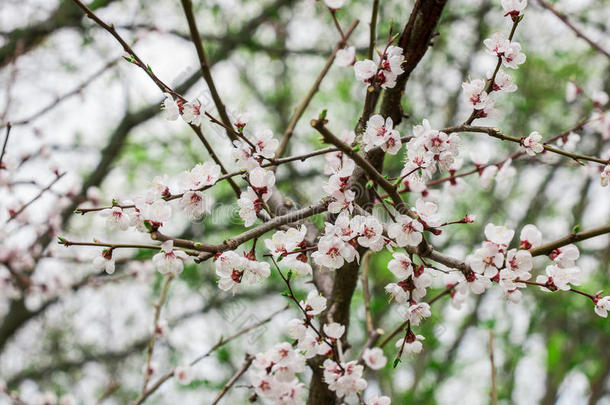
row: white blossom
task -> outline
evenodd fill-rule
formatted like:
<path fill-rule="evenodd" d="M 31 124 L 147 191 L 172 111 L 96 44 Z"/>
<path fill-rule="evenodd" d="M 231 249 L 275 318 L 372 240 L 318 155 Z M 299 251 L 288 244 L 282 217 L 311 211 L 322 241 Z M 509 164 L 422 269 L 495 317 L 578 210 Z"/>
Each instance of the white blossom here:
<path fill-rule="evenodd" d="M 543 152 L 544 147 L 541 141 L 542 137 L 538 132 L 534 131 L 527 137 L 523 138 L 522 145 L 529 156 L 534 156 L 539 153 Z"/>
<path fill-rule="evenodd" d="M 378 370 L 384 367 L 387 363 L 387 359 L 384 354 L 381 348 L 377 347 L 372 348 L 366 348 L 363 353 L 363 359 L 366 365 L 370 368 L 374 370 Z"/>

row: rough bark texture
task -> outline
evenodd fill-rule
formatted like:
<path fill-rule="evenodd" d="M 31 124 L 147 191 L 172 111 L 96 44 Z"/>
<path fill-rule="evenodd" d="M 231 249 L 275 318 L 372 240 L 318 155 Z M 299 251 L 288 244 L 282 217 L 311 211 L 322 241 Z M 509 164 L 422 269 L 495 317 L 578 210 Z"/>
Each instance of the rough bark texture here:
<path fill-rule="evenodd" d="M 436 29 L 437 24 L 441 16 L 446 0 L 417 0 L 410 17 L 398 41 L 398 46 L 402 47 L 405 56 L 404 73 L 398 77 L 395 88 L 385 90 L 380 112 L 386 117 L 391 117 L 396 125 L 401 121 L 403 114 L 401 103 L 401 98 L 404 93 L 407 81 L 411 73 L 421 60 L 430 45 Z"/>
<path fill-rule="evenodd" d="M 391 116 L 395 123 L 401 122 L 402 112 L 400 101 L 410 74 L 425 54 L 445 4 L 447 0 L 417 0 L 408 22 L 399 39 L 399 45 L 403 48 L 406 61 L 404 65 L 405 72 L 397 80 L 396 88 L 386 90 L 381 108 L 381 113 L 384 117 Z M 347 348 L 346 338 L 349 325 L 351 299 L 357 285 L 359 268 L 359 264 L 355 262 L 346 265 L 336 271 L 332 291 L 327 304 L 327 310 L 320 316 L 320 323 L 326 323 L 331 319 L 346 326 L 346 331 L 343 337 L 343 347 Z M 325 358 L 317 357 L 308 362 L 313 372 L 310 387 L 310 392 L 307 405 L 334 405 L 340 401 L 324 382 L 322 364 Z M 368 179 L 360 168 L 356 168 L 351 180 L 352 189 L 356 191 L 356 202 L 367 210 L 371 209 L 374 196 L 365 186 Z M 366 159 L 380 172 L 383 167 L 384 152 L 380 151 L 366 154 Z M 361 121 L 366 121 L 368 115 L 366 107 Z M 365 249 L 359 249 L 361 256 L 365 253 Z M 373 109 L 375 104 L 373 99 L 372 103 Z"/>

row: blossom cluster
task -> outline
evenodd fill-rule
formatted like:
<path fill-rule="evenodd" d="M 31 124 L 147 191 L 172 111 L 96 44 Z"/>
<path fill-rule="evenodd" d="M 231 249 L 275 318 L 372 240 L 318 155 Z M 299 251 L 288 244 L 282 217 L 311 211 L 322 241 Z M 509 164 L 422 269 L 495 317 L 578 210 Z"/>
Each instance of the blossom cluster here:
<path fill-rule="evenodd" d="M 474 117 L 479 118 L 496 118 L 499 114 L 492 96 L 492 92 L 497 92 L 501 91 L 510 93 L 516 91 L 517 87 L 512 81 L 511 76 L 499 67 L 502 66 L 512 69 L 516 69 L 525 62 L 526 58 L 525 54 L 521 52 L 521 45 L 517 42 L 511 40 L 500 33 L 494 33 L 491 38 L 484 39 L 484 43 L 487 48 L 488 52 L 498 58 L 498 65 L 495 71 L 487 73 L 487 80 L 479 79 L 474 79 L 463 83 L 462 86 L 464 97 L 467 102 L 474 110 Z M 507 16 L 511 18 L 514 24 L 518 23 L 522 17 L 522 13 L 527 4 L 526 0 L 521 1 L 517 0 L 503 0 L 502 5 Z"/>
<path fill-rule="evenodd" d="M 114 200 L 112 208 L 102 210 L 100 215 L 106 219 L 106 223 L 109 229 L 124 231 L 132 227 L 139 231 L 144 233 L 156 230 L 172 218 L 173 209 L 171 202 L 177 200 L 177 204 L 180 210 L 190 218 L 200 218 L 211 211 L 212 199 L 204 193 L 204 190 L 212 186 L 218 181 L 220 173 L 220 166 L 211 162 L 205 162 L 179 174 L 174 182 L 177 186 L 174 194 L 170 190 L 170 179 L 166 176 L 158 176 L 153 179 L 151 187 L 135 197 L 133 201 L 124 200 L 119 203 Z M 183 268 L 183 262 L 189 261 L 183 251 L 174 250 L 172 241 L 167 241 L 161 247 L 162 251 L 153 258 L 153 263 L 158 270 L 164 274 L 168 273 L 179 274 Z M 94 259 L 93 266 L 97 269 L 105 269 L 108 274 L 114 273 L 113 247 L 102 250 L 100 255 Z"/>
<path fill-rule="evenodd" d="M 450 170 L 455 168 L 455 164 L 459 155 L 460 137 L 454 133 L 449 134 L 433 129 L 427 119 L 423 121 L 421 125 L 416 125 L 413 129 L 413 136 L 406 145 L 407 151 L 406 162 L 400 174 L 405 190 L 426 195 L 427 189 L 426 182 L 429 181 L 438 169 L 445 170 Z"/>
<path fill-rule="evenodd" d="M 241 255 L 231 250 L 221 253 L 216 260 L 215 265 L 216 273 L 219 277 L 218 285 L 221 290 L 228 291 L 235 291 L 241 284 L 244 280 L 251 285 L 259 282 L 270 275 L 270 267 L 269 263 L 257 260 L 253 252 L 245 252 Z"/>
<path fill-rule="evenodd" d="M 248 137 L 243 131 L 243 122 L 239 127 L 243 139 L 233 141 L 234 148 L 232 154 L 239 168 L 247 172 L 247 181 L 249 185 L 244 193 L 242 192 L 238 201 L 239 211 L 239 215 L 244 221 L 246 226 L 251 226 L 255 221 L 258 215 L 272 194 L 272 189 L 275 183 L 275 177 L 274 173 L 261 167 L 264 158 L 268 160 L 273 158 L 279 145 L 279 141 L 273 137 L 273 133 L 269 130 L 258 131 L 254 136 Z"/>
<path fill-rule="evenodd" d="M 354 63 L 354 71 L 356 79 L 370 85 L 379 86 L 386 89 L 395 87 L 396 83 L 397 77 L 404 72 L 402 65 L 404 61 L 403 48 L 389 45 L 383 52 L 377 51 L 374 56 L 373 60 L 367 59 L 360 61 Z"/>
<path fill-rule="evenodd" d="M 299 353 L 287 342 L 277 344 L 265 352 L 257 354 L 253 361 L 249 376 L 250 381 L 257 395 L 272 404 L 296 405 L 303 404 L 303 397 L 306 391 L 305 386 L 297 379 L 296 374 L 304 372 L 305 366 L 305 357 Z"/>

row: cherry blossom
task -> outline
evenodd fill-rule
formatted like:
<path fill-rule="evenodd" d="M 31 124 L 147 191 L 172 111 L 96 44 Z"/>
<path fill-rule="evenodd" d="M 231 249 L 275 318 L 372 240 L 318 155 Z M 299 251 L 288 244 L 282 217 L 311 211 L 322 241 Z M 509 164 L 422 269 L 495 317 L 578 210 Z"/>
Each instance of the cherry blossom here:
<path fill-rule="evenodd" d="M 239 209 L 239 215 L 244 221 L 244 225 L 247 227 L 251 226 L 256 220 L 257 214 L 261 211 L 262 207 L 262 201 L 252 188 L 248 187 L 245 192 L 242 192 L 237 202 Z"/>
<path fill-rule="evenodd" d="M 206 196 L 203 192 L 197 191 L 186 191 L 180 199 L 179 202 L 181 208 L 189 217 L 194 219 L 201 218 L 205 213 L 209 213 L 211 208 L 212 202 L 210 198 Z"/>
<path fill-rule="evenodd" d="M 356 79 L 360 81 L 367 82 L 376 74 L 377 70 L 377 65 L 371 60 L 366 60 L 360 61 L 355 62 L 354 66 L 354 70 Z"/>
<path fill-rule="evenodd" d="M 511 249 L 507 252 L 506 263 L 506 267 L 517 274 L 521 278 L 523 279 L 522 275 L 525 273 L 529 273 L 533 267 L 532 256 L 530 252 L 526 250 Z"/>
<path fill-rule="evenodd" d="M 363 353 L 362 357 L 366 365 L 370 368 L 374 370 L 378 370 L 384 367 L 387 363 L 387 359 L 384 354 L 381 348 L 375 347 L 373 348 L 366 348 Z"/>
<path fill-rule="evenodd" d="M 160 338 L 164 338 L 168 336 L 170 332 L 169 324 L 168 324 L 167 320 L 163 319 L 159 319 L 152 332 L 160 337 Z"/>
<path fill-rule="evenodd" d="M 335 194 L 335 200 L 330 203 L 328 207 L 328 211 L 335 214 L 340 212 L 346 210 L 351 213 L 354 207 L 353 203 L 355 198 L 355 192 L 351 190 L 346 190 L 342 193 Z"/>
<path fill-rule="evenodd" d="M 502 6 L 506 16 L 510 16 L 514 21 L 527 6 L 527 0 L 502 0 Z"/>
<path fill-rule="evenodd" d="M 403 315 L 404 319 L 410 321 L 412 326 L 418 326 L 422 320 L 431 316 L 430 304 L 424 302 L 422 303 L 414 304 L 409 307 L 406 311 L 403 311 Z"/>
<path fill-rule="evenodd" d="M 516 272 L 508 268 L 500 270 L 498 283 L 503 289 L 505 293 L 506 298 L 512 302 L 517 303 L 521 302 L 522 295 L 519 289 L 527 287 L 525 286 L 527 285 L 518 281 L 527 280 L 531 279 L 531 274 L 528 272 Z"/>
<path fill-rule="evenodd" d="M 390 283 L 385 286 L 385 291 L 389 294 L 391 298 L 399 304 L 404 304 L 408 302 L 410 298 L 410 291 L 397 283 Z"/>
<path fill-rule="evenodd" d="M 338 50 L 335 57 L 335 63 L 339 66 L 345 67 L 354 64 L 355 60 L 355 46 L 350 46 Z"/>
<path fill-rule="evenodd" d="M 537 227 L 531 224 L 526 224 L 522 229 L 520 235 L 520 247 L 523 249 L 529 249 L 539 247 L 542 243 L 542 234 L 537 228 Z"/>
<path fill-rule="evenodd" d="M 156 224 L 161 225 L 171 218 L 172 208 L 167 201 L 160 199 L 155 200 L 152 202 L 147 201 L 144 199 L 136 199 L 135 204 L 137 209 L 134 220 L 141 224 L 145 221 Z M 146 228 L 139 225 L 139 230 L 146 233 Z"/>
<path fill-rule="evenodd" d="M 180 108 L 170 93 L 164 93 L 165 98 L 162 104 L 163 115 L 166 120 L 173 121 L 177 120 L 180 114 Z"/>
<path fill-rule="evenodd" d="M 591 98 L 596 108 L 600 109 L 606 105 L 610 99 L 610 97 L 606 92 L 602 91 L 595 91 L 591 96 Z"/>
<path fill-rule="evenodd" d="M 543 144 L 541 143 L 542 137 L 538 132 L 534 131 L 527 137 L 523 138 L 522 145 L 526 152 L 530 156 L 534 156 L 538 153 L 543 152 L 544 148 Z"/>
<path fill-rule="evenodd" d="M 191 366 L 185 365 L 187 366 L 179 366 L 174 369 L 174 375 L 177 382 L 181 385 L 188 385 L 193 381 L 194 375 L 193 370 Z"/>
<path fill-rule="evenodd" d="M 235 291 L 244 280 L 250 284 L 254 284 L 259 282 L 270 275 L 270 267 L 269 263 L 252 260 L 247 257 L 240 255 L 233 251 L 225 251 L 217 259 L 215 263 L 216 273 L 219 277 L 218 285 L 221 290 L 228 291 Z"/>
<path fill-rule="evenodd" d="M 93 268 L 97 270 L 103 268 L 107 274 L 113 274 L 115 270 L 115 261 L 112 253 L 112 249 L 108 248 L 102 250 L 101 255 L 96 256 L 93 261 Z"/>
<path fill-rule="evenodd" d="M 275 174 L 271 171 L 258 167 L 249 172 L 249 177 L 250 183 L 256 194 L 260 196 L 263 201 L 267 201 L 271 195 L 272 189 L 275 183 Z"/>
<path fill-rule="evenodd" d="M 295 318 L 288 322 L 287 330 L 290 337 L 296 340 L 302 340 L 305 336 L 307 332 L 307 324 L 301 319 Z"/>
<path fill-rule="evenodd" d="M 608 315 L 609 310 L 610 312 L 610 296 L 601 297 L 601 298 L 597 297 L 595 300 L 595 313 L 601 317 L 606 318 Z"/>
<path fill-rule="evenodd" d="M 484 40 L 484 43 L 491 53 L 501 58 L 503 65 L 513 69 L 517 69 L 519 65 L 524 63 L 527 57 L 520 51 L 522 46 L 517 42 L 512 42 L 499 33 L 495 33 L 492 37 Z"/>
<path fill-rule="evenodd" d="M 319 314 L 326 309 L 326 301 L 328 301 L 315 290 L 311 290 L 308 294 L 305 302 L 301 301 L 300 304 L 305 310 L 308 316 L 313 316 Z"/>
<path fill-rule="evenodd" d="M 321 237 L 317 245 L 318 250 L 310 255 L 315 263 L 323 267 L 330 269 L 337 269 L 343 266 L 344 261 L 351 262 L 356 258 L 357 253 L 353 247 L 349 245 L 341 239 L 332 235 L 328 235 Z M 365 238 L 364 240 L 369 240 Z"/>
<path fill-rule="evenodd" d="M 174 244 L 172 240 L 166 240 L 161 246 L 161 252 L 153 256 L 152 261 L 156 269 L 162 274 L 167 274 L 178 275 L 183 271 L 184 263 L 190 260 L 184 251 L 176 250 L 172 249 Z"/>
<path fill-rule="evenodd" d="M 255 153 L 259 156 L 269 159 L 273 158 L 277 149 L 279 146 L 279 140 L 275 139 L 271 130 L 265 129 L 266 130 L 257 131 L 255 135 L 251 140 L 254 145 L 256 149 Z"/>
<path fill-rule="evenodd" d="M 324 370 L 324 379 L 331 391 L 335 391 L 336 395 L 340 398 L 350 394 L 354 394 L 365 389 L 368 383 L 362 377 L 364 367 L 353 361 L 341 364 L 343 369 L 339 368 L 337 363 L 330 359 L 326 359 L 323 364 Z"/>
<path fill-rule="evenodd" d="M 342 152 L 338 151 L 325 154 L 325 158 L 326 162 L 324 169 L 324 174 L 331 175 L 339 172 L 346 163 L 350 158 Z M 343 131 L 339 138 L 342 142 L 348 145 L 352 145 L 355 139 L 355 131 Z"/>
<path fill-rule="evenodd" d="M 365 400 L 365 405 L 389 405 L 391 404 L 391 400 L 389 397 L 385 396 L 371 396 Z"/>
<path fill-rule="evenodd" d="M 359 246 L 367 247 L 374 251 L 380 251 L 385 245 L 383 234 L 383 226 L 379 220 L 374 216 L 355 216 L 352 220 L 352 226 L 360 236 L 357 239 Z"/>
<path fill-rule="evenodd" d="M 235 160 L 237 164 L 240 169 L 248 171 L 253 169 L 259 167 L 259 162 L 256 157 L 252 148 L 247 142 L 240 140 L 234 140 L 233 143 L 234 147 L 231 152 L 232 156 Z"/>
<path fill-rule="evenodd" d="M 345 1 L 346 0 L 324 0 L 325 3 L 327 7 L 333 10 L 335 10 L 339 9 L 344 5 Z"/>
<path fill-rule="evenodd" d="M 496 243 L 485 242 L 482 247 L 478 249 L 471 255 L 467 257 L 466 261 L 473 271 L 486 277 L 494 277 L 502 267 L 504 262 L 504 256 Z"/>
<path fill-rule="evenodd" d="M 186 171 L 182 173 L 179 180 L 183 188 L 187 190 L 198 190 L 204 187 L 212 186 L 217 182 L 221 172 L 220 166 L 212 162 L 209 161 L 202 164 L 198 164 L 189 171 Z"/>
<path fill-rule="evenodd" d="M 575 101 L 578 96 L 582 91 L 574 82 L 570 81 L 568 81 L 566 85 L 565 94 L 565 98 L 568 103 L 571 103 Z"/>
<path fill-rule="evenodd" d="M 554 249 L 548 256 L 554 261 L 557 266 L 566 268 L 573 267 L 576 261 L 580 255 L 578 248 L 573 244 L 569 244 L 560 248 Z"/>
<path fill-rule="evenodd" d="M 388 236 L 396 241 L 396 244 L 401 247 L 408 246 L 417 246 L 422 240 L 423 225 L 418 221 L 411 218 L 405 215 L 396 215 L 396 223 L 393 223 L 388 226 Z"/>
<path fill-rule="evenodd" d="M 413 168 L 422 168 L 428 179 L 436 172 L 437 164 L 442 169 L 447 169 L 453 164 L 459 153 L 458 147 L 461 139 L 455 134 L 449 134 L 436 130 L 432 129 L 428 121 L 423 119 L 422 125 L 416 125 L 413 129 L 413 133 L 414 137 L 407 143 L 407 164 L 411 164 Z"/>
<path fill-rule="evenodd" d="M 110 229 L 120 229 L 124 231 L 128 229 L 133 223 L 132 218 L 118 206 L 115 206 L 110 209 L 105 210 L 101 211 L 100 215 L 107 218 L 107 224 Z"/>
<path fill-rule="evenodd" d="M 152 181 L 152 193 L 158 197 L 156 198 L 166 197 L 171 195 L 169 187 L 169 177 L 165 174 L 161 176 L 155 176 Z"/>
<path fill-rule="evenodd" d="M 202 121 L 203 113 L 201 104 L 198 100 L 194 100 L 187 103 L 183 105 L 182 116 L 183 120 L 187 123 L 197 126 L 201 125 Z"/>
<path fill-rule="evenodd" d="M 492 223 L 486 225 L 484 232 L 487 240 L 497 245 L 502 253 L 504 252 L 510 243 L 514 236 L 514 230 L 512 230 L 503 225 L 497 226 Z"/>
<path fill-rule="evenodd" d="M 273 235 L 271 239 L 266 239 L 264 243 L 267 248 L 276 259 L 282 255 L 297 249 L 303 242 L 307 229 L 304 224 L 299 229 L 293 228 L 289 228 L 285 231 L 276 231 Z"/>
<path fill-rule="evenodd" d="M 393 253 L 393 258 L 388 264 L 388 268 L 397 278 L 401 279 L 405 279 L 413 274 L 413 264 L 411 260 L 408 256 L 403 253 Z"/>
<path fill-rule="evenodd" d="M 462 87 L 465 99 L 471 104 L 474 109 L 482 110 L 489 104 L 490 100 L 488 93 L 484 91 L 486 84 L 482 79 L 476 79 L 469 82 L 462 83 Z"/>
<path fill-rule="evenodd" d="M 603 170 L 600 177 L 602 187 L 607 187 L 610 182 L 610 165 L 606 165 Z"/>
<path fill-rule="evenodd" d="M 423 222 L 424 226 L 431 227 L 439 227 L 442 223 L 441 215 L 437 213 L 438 208 L 436 204 L 432 202 L 423 200 L 424 199 L 419 199 L 416 201 L 415 210 L 420 221 Z"/>
<path fill-rule="evenodd" d="M 483 293 L 486 289 L 490 288 L 492 284 L 490 278 L 486 276 L 472 272 L 467 275 L 466 279 L 467 285 L 473 293 L 478 295 Z"/>
<path fill-rule="evenodd" d="M 403 353 L 410 354 L 418 354 L 422 352 L 423 346 L 422 341 L 425 340 L 425 337 L 421 335 L 415 335 L 411 332 L 410 335 L 407 335 L 406 339 L 400 339 L 396 342 L 395 346 L 398 348 L 403 348 Z"/>
<path fill-rule="evenodd" d="M 344 334 L 345 330 L 345 326 L 342 325 L 336 322 L 334 322 L 330 323 L 324 324 L 323 329 L 325 334 L 330 338 L 334 339 L 338 339 Z"/>
<path fill-rule="evenodd" d="M 551 265 L 546 267 L 546 276 L 540 275 L 536 278 L 536 282 L 541 283 L 546 283 L 552 287 L 552 288 L 566 291 L 571 288 L 570 284 L 578 286 L 581 281 L 581 270 L 577 267 L 560 267 L 556 265 Z M 544 290 L 551 291 L 549 288 L 541 287 Z"/>
<path fill-rule="evenodd" d="M 513 83 L 511 76 L 503 70 L 499 69 L 497 73 L 492 87 L 494 91 L 503 91 L 509 93 L 513 92 L 517 90 L 517 85 Z M 488 79 L 491 80 L 493 74 L 490 70 L 487 75 Z"/>
<path fill-rule="evenodd" d="M 374 55 L 374 61 L 369 60 L 359 61 L 354 64 L 354 70 L 356 79 L 370 84 L 378 83 L 383 88 L 393 88 L 396 84 L 397 76 L 403 73 L 402 65 L 404 57 L 402 48 L 395 46 L 389 46 L 382 55 L 381 51 Z"/>
<path fill-rule="evenodd" d="M 304 372 L 305 362 L 305 357 L 295 351 L 289 343 L 284 342 L 277 344 L 265 352 L 257 354 L 252 363 L 252 366 L 249 372 L 249 379 L 254 388 L 257 395 L 264 399 L 276 404 L 301 404 L 303 396 L 305 392 L 303 384 L 298 381 L 296 374 Z"/>
<path fill-rule="evenodd" d="M 362 138 L 362 143 L 365 145 L 364 150 L 367 151 L 379 146 L 385 151 L 391 154 L 396 154 L 400 148 L 401 144 L 399 132 L 393 129 L 393 122 L 391 117 L 384 119 L 380 114 L 372 115 L 367 122 L 365 132 Z"/>
<path fill-rule="evenodd" d="M 250 284 L 260 283 L 265 278 L 269 277 L 270 273 L 270 263 L 254 260 L 246 256 L 245 265 L 245 272 L 242 278 Z"/>

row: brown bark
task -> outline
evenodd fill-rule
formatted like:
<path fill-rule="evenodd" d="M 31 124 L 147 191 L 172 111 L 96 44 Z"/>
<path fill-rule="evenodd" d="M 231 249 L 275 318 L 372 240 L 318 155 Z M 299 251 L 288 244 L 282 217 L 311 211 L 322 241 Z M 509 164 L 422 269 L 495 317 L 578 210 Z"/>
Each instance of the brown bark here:
<path fill-rule="evenodd" d="M 398 41 L 398 46 L 402 47 L 405 58 L 405 62 L 403 65 L 404 73 L 398 77 L 397 82 L 395 87 L 385 91 L 381 107 L 381 114 L 385 117 L 391 117 L 396 126 L 401 120 L 403 115 L 401 104 L 402 95 L 404 94 L 407 81 L 411 73 L 419 63 L 423 57 L 431 43 L 436 27 L 447 0 L 417 0 L 410 17 Z"/>
<path fill-rule="evenodd" d="M 447 0 L 418 0 L 413 9 L 409 21 L 399 39 L 399 45 L 403 48 L 406 61 L 404 65 L 405 72 L 398 78 L 396 87 L 386 91 L 380 113 L 386 117 L 391 116 L 395 123 L 399 122 L 402 115 L 400 101 L 410 74 L 422 58 L 427 49 L 435 28 Z M 359 264 L 355 262 L 346 265 L 336 271 L 331 295 L 327 303 L 327 311 L 320 316 L 320 321 L 323 325 L 330 319 L 345 325 L 346 331 L 343 337 L 343 348 L 347 347 L 346 337 L 349 324 L 351 300 L 358 281 Z M 313 371 L 307 405 L 331 405 L 339 403 L 338 399 L 323 380 L 323 369 L 320 367 L 324 359 L 317 357 L 308 362 Z M 351 180 L 352 189 L 356 191 L 356 203 L 365 208 L 370 208 L 374 198 L 373 193 L 366 188 L 367 177 L 361 168 L 356 168 Z M 366 154 L 366 160 L 381 173 L 383 165 L 384 152 L 380 150 Z M 362 121 L 366 119 L 368 115 L 365 107 Z M 365 249 L 360 249 L 361 256 L 365 253 Z"/>

